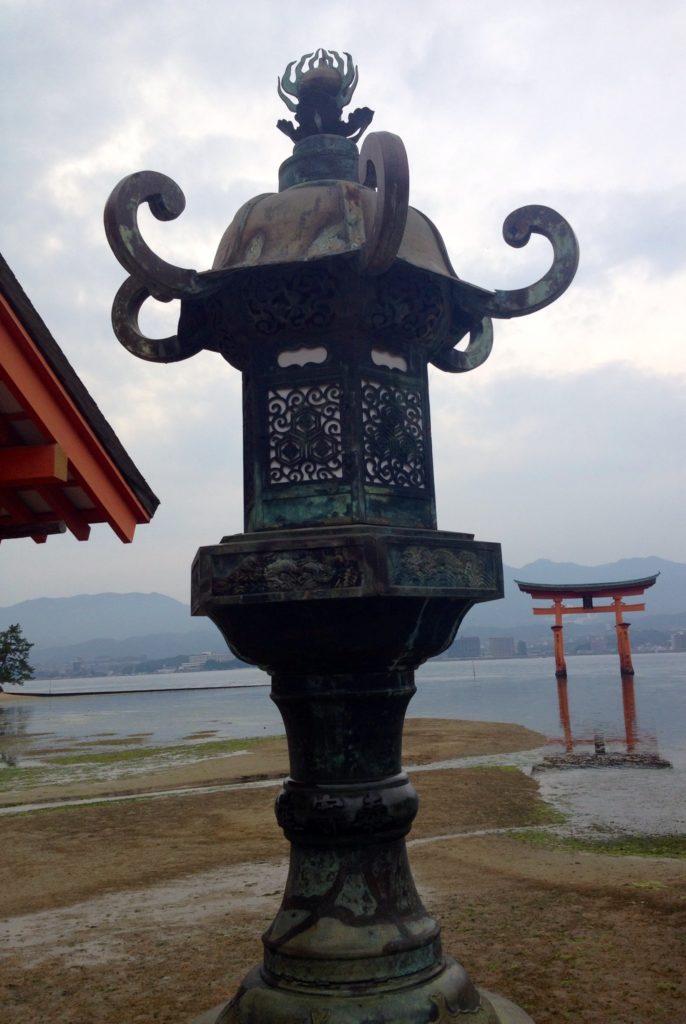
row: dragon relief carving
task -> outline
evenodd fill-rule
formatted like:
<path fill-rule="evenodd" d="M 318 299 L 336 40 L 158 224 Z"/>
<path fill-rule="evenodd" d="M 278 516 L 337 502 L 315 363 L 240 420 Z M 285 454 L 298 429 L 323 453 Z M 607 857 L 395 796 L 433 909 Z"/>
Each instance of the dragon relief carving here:
<path fill-rule="evenodd" d="M 242 558 L 234 568 L 223 576 L 216 575 L 213 588 L 215 595 L 261 594 L 355 587 L 362 585 L 362 572 L 359 564 L 334 550 L 312 553 L 275 552 L 264 555 L 248 555 Z"/>
<path fill-rule="evenodd" d="M 490 562 L 478 554 L 466 551 L 456 552 L 446 548 L 413 546 L 391 551 L 391 560 L 394 584 L 404 586 L 439 587 L 454 587 L 476 589 L 495 586 L 495 579 Z"/>

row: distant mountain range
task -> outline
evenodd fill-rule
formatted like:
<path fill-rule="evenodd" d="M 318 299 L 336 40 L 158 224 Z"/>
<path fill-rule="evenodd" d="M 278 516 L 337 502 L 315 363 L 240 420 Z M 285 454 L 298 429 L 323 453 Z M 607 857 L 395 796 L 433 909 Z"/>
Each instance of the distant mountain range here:
<path fill-rule="evenodd" d="M 207 651 L 226 652 L 226 646 L 217 629 L 205 618 L 191 618 L 188 605 L 160 593 L 106 593 L 59 598 L 39 598 L 0 608 L 0 630 L 18 621 L 26 637 L 35 644 L 30 661 L 37 668 L 69 665 L 78 659 L 90 662 L 100 659 L 125 660 L 157 660 Z M 640 578 L 659 572 L 657 584 L 645 593 L 646 611 L 633 617 L 637 628 L 671 630 L 686 628 L 686 564 L 652 557 L 629 559 L 592 567 L 540 559 L 520 568 L 504 567 L 505 597 L 500 601 L 478 605 L 468 614 L 461 628 L 461 635 L 493 636 L 507 634 L 526 639 L 549 634 L 550 619 L 533 618 L 531 598 L 518 590 L 514 579 L 541 583 L 609 581 Z M 612 623 L 609 616 L 590 616 L 585 618 L 588 630 L 599 632 Z"/>
<path fill-rule="evenodd" d="M 115 661 L 171 658 L 180 654 L 192 655 L 209 650 L 220 652 L 228 650 L 222 637 L 210 621 L 191 617 L 188 605 L 159 593 L 103 593 L 60 598 L 37 598 L 0 609 L 0 630 L 12 623 L 20 622 L 25 637 L 34 644 L 30 658 L 31 664 L 36 668 L 68 665 L 79 659 L 89 662 L 106 658 Z"/>

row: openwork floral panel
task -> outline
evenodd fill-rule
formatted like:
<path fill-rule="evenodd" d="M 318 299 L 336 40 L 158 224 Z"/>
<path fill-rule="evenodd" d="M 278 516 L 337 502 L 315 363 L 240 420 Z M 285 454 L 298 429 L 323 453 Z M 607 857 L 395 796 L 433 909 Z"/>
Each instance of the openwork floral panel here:
<path fill-rule="evenodd" d="M 407 488 L 424 489 L 426 485 L 425 444 L 420 390 L 399 388 L 375 381 L 362 381 L 362 408 L 365 478 L 367 483 Z"/>
<path fill-rule="evenodd" d="M 341 479 L 343 475 L 343 459 L 341 437 L 340 387 L 335 383 L 271 389 L 268 393 L 269 475 L 271 484 L 282 484 Z"/>

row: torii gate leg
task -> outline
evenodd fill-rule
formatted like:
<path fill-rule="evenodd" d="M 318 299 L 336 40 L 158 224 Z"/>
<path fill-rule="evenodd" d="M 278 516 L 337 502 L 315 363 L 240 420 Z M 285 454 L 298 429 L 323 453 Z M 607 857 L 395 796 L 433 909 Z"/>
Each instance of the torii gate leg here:
<path fill-rule="evenodd" d="M 629 632 L 630 624 L 623 622 L 621 598 L 615 598 L 614 601 L 616 624 L 617 644 L 620 663 L 620 671 L 622 676 L 627 675 L 634 676 L 634 670 L 631 655 Z"/>
<path fill-rule="evenodd" d="M 564 650 L 563 629 L 562 625 L 555 625 L 551 627 L 554 635 L 554 647 L 556 670 L 555 674 L 557 678 L 567 678 L 567 669 L 564 654 Z"/>
<path fill-rule="evenodd" d="M 556 622 L 551 628 L 554 636 L 554 650 L 556 669 L 556 678 L 567 678 L 567 669 L 564 654 L 564 643 L 562 617 L 562 603 L 560 599 L 554 599 L 555 618 Z"/>

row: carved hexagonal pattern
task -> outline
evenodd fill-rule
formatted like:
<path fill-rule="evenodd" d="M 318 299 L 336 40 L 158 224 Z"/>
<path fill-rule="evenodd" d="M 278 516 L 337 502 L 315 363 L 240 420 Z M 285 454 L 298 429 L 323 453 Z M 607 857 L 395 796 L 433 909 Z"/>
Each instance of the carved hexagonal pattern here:
<path fill-rule="evenodd" d="M 343 462 L 341 438 L 340 388 L 336 383 L 278 388 L 269 391 L 267 404 L 269 443 L 269 471 L 271 484 L 281 484 L 340 479 L 343 475 Z"/>

